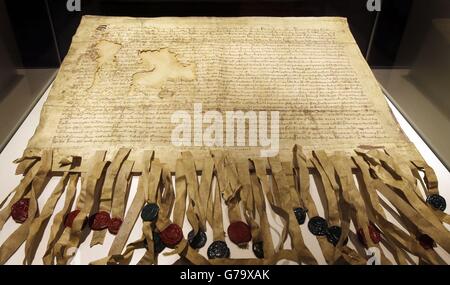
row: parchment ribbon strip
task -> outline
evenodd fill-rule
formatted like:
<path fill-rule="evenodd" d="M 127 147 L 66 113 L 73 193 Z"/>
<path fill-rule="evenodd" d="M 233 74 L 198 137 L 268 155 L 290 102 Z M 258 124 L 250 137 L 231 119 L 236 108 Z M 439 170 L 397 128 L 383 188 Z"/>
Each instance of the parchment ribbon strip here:
<path fill-rule="evenodd" d="M 199 188 L 197 175 L 194 160 L 192 154 L 189 152 L 182 152 L 182 158 L 184 170 L 186 177 L 188 198 L 188 210 L 187 217 L 193 229 L 195 235 L 197 234 L 200 227 L 203 226 L 202 230 L 205 231 L 206 230 L 205 225 L 201 225 L 201 221 L 206 220 L 206 216 L 203 216 L 204 210 L 204 204 L 200 203 L 199 192 Z"/>
<path fill-rule="evenodd" d="M 208 209 L 210 197 L 212 193 L 212 184 L 214 168 L 214 160 L 210 157 L 208 157 L 203 160 L 203 168 L 201 176 L 201 180 L 199 188 L 199 202 L 200 206 L 199 209 L 201 213 L 200 218 L 200 227 L 206 232 L 206 224 Z M 211 221 L 211 219 L 208 220 Z"/>
<path fill-rule="evenodd" d="M 159 191 L 158 199 L 158 203 L 160 207 L 160 213 L 156 222 L 156 228 L 160 231 L 164 230 L 167 226 L 171 224 L 170 216 L 174 205 L 175 198 L 175 194 L 173 185 L 172 180 L 172 176 L 169 169 L 164 165 L 162 174 L 163 192 Z M 164 255 L 169 255 L 179 253 L 184 250 L 184 246 L 187 246 L 187 242 L 185 245 L 180 243 L 173 252 Z M 155 263 L 157 261 L 155 255 Z M 181 227 L 183 225 L 178 225 Z"/>
<path fill-rule="evenodd" d="M 148 178 L 148 186 L 145 199 L 146 199 L 147 203 L 157 203 L 158 191 L 159 185 L 161 178 L 162 167 L 158 159 L 155 159 L 152 163 L 150 171 Z M 147 247 L 146 251 L 144 255 L 138 263 L 140 265 L 147 265 L 156 263 L 152 227 L 153 222 L 147 221 L 143 221 L 142 231 L 147 243 Z M 159 213 L 158 218 L 159 220 Z"/>
<path fill-rule="evenodd" d="M 161 181 L 162 170 L 162 166 L 159 160 L 155 159 L 152 163 L 149 176 L 148 186 L 148 190 L 146 195 L 146 199 L 147 203 L 156 203 L 158 190 L 160 181 Z"/>
<path fill-rule="evenodd" d="M 293 159 L 293 163 L 294 167 L 297 172 L 298 185 L 300 186 L 299 190 L 301 198 L 307 210 L 307 214 L 309 218 L 315 217 L 319 215 L 317 208 L 313 200 L 309 190 L 310 187 L 309 174 L 306 157 L 302 151 L 301 147 L 295 145 L 293 152 L 294 152 Z M 328 242 L 324 236 L 316 236 L 325 259 L 329 264 L 333 261 L 332 257 L 333 250 L 332 245 Z"/>
<path fill-rule="evenodd" d="M 132 149 L 126 148 L 120 148 L 117 152 L 114 158 L 108 168 L 106 172 L 105 180 L 103 186 L 101 193 L 100 199 L 99 212 L 104 211 L 109 213 L 111 211 L 112 203 L 112 199 L 115 187 L 117 176 L 122 165 L 124 161 L 129 154 Z M 90 246 L 92 247 L 99 244 L 103 244 L 107 229 L 98 231 L 94 231 L 91 242 Z"/>
<path fill-rule="evenodd" d="M 16 163 L 18 164 L 16 169 L 15 174 L 18 175 L 26 174 L 34 164 L 40 160 L 40 157 L 36 156 L 32 157 L 23 157 L 14 161 L 14 163 Z"/>
<path fill-rule="evenodd" d="M 440 245 L 448 251 L 450 244 L 450 233 L 442 223 L 440 219 L 426 202 L 417 195 L 413 189 L 415 186 L 410 183 L 398 173 L 390 173 L 385 167 L 389 168 L 391 170 L 396 168 L 392 164 L 391 159 L 385 154 L 378 151 L 369 153 L 367 155 L 376 157 L 384 162 L 383 166 L 381 165 L 371 165 L 370 167 L 383 182 L 392 187 L 401 191 L 408 202 L 420 216 L 433 226 L 433 230 L 440 235 L 439 239 L 443 241 L 446 240 L 445 244 Z M 391 175 L 395 175 L 399 178 L 397 179 Z M 417 221 L 413 220 L 415 224 L 418 225 Z M 401 200 L 402 203 L 405 200 Z"/>
<path fill-rule="evenodd" d="M 159 232 L 159 229 L 164 229 L 171 223 L 170 220 L 171 211 L 174 204 L 175 195 L 172 183 L 172 177 L 169 169 L 165 165 L 161 165 L 162 167 L 162 172 L 161 179 L 159 184 L 160 186 L 157 192 L 157 203 L 159 207 L 159 212 L 158 217 L 156 221 L 150 223 L 151 229 L 156 228 Z M 158 253 L 154 251 L 154 247 L 153 232 L 149 232 L 144 234 L 146 239 L 151 238 L 150 244 L 147 240 L 147 251 L 138 263 L 138 265 L 158 264 Z"/>
<path fill-rule="evenodd" d="M 29 201 L 28 216 L 25 222 L 16 229 L 0 247 L 0 264 L 3 265 L 17 250 L 27 237 L 31 224 L 35 217 L 38 211 L 37 199 L 43 191 L 49 178 L 53 157 L 53 150 L 44 150 L 41 159 L 41 164 L 35 176 L 32 180 Z M 9 210 L 8 215 L 9 216 L 10 212 Z"/>
<path fill-rule="evenodd" d="M 48 241 L 46 250 L 43 257 L 43 264 L 46 265 L 54 264 L 54 257 L 55 255 L 54 250 L 54 246 L 59 239 L 63 233 L 65 227 L 64 223 L 64 219 L 71 209 L 75 199 L 76 191 L 76 187 L 80 177 L 79 173 L 70 173 L 69 176 L 69 183 L 66 192 L 66 196 L 65 200 L 64 205 L 61 211 L 56 214 L 53 220 Z"/>
<path fill-rule="evenodd" d="M 111 214 L 112 218 L 119 218 L 123 220 L 125 214 L 125 210 L 127 199 L 128 194 L 132 178 L 131 172 L 134 164 L 134 161 L 129 160 L 125 160 L 118 174 L 115 186 L 114 194 L 113 196 Z"/>
<path fill-rule="evenodd" d="M 37 174 L 40 169 L 41 169 L 42 161 L 38 161 L 38 162 L 34 164 L 32 168 L 27 172 L 25 176 L 10 194 L 14 193 L 14 195 L 10 202 L 7 205 L 7 206 L 0 211 L 0 229 L 1 231 L 7 220 L 10 216 L 11 212 L 11 206 L 21 199 L 27 192 L 31 183 Z M 3 204 L 7 201 L 6 199 L 1 203 Z"/>
<path fill-rule="evenodd" d="M 176 224 L 180 225 L 184 225 L 184 220 L 186 208 L 187 186 L 186 177 L 185 175 L 183 162 L 180 158 L 176 162 L 175 182 L 176 198 L 174 208 L 174 217 L 173 219 Z"/>
<path fill-rule="evenodd" d="M 240 195 L 244 211 L 244 216 L 247 223 L 251 228 L 252 237 L 253 241 L 260 235 L 259 232 L 260 231 L 259 226 L 256 221 L 255 218 L 254 200 L 251 181 L 250 177 L 249 166 L 249 160 L 244 160 L 239 162 L 236 164 L 239 182 L 242 186 L 239 195 Z"/>
<path fill-rule="evenodd" d="M 305 244 L 298 224 L 293 211 L 293 207 L 291 202 L 290 195 L 289 187 L 280 161 L 278 157 L 270 157 L 269 162 L 271 170 L 273 176 L 279 192 L 280 205 L 288 214 L 288 227 L 289 235 L 291 239 L 292 247 L 298 254 L 298 261 L 299 263 L 303 262 L 307 264 L 317 264 L 316 260 Z"/>
<path fill-rule="evenodd" d="M 283 224 L 282 233 L 280 239 L 279 247 L 284 243 L 288 230 L 288 225 L 289 215 L 287 211 L 278 205 L 276 203 L 275 198 L 272 192 L 267 173 L 266 168 L 267 170 L 266 160 L 261 158 L 256 158 L 252 160 L 255 169 L 256 175 L 260 183 L 264 193 L 270 205 L 272 210 L 279 216 Z M 272 187 L 277 187 L 276 182 Z"/>
<path fill-rule="evenodd" d="M 345 201 L 353 210 L 356 215 L 356 220 L 354 220 L 355 226 L 358 229 L 362 229 L 368 247 L 373 247 L 375 245 L 370 237 L 369 230 L 369 221 L 367 217 L 367 213 L 365 205 L 363 200 L 356 187 L 350 165 L 349 164 L 348 158 L 342 155 L 335 155 L 333 160 L 333 164 L 336 170 L 336 172 L 339 178 L 342 194 L 342 196 Z"/>
<path fill-rule="evenodd" d="M 143 206 L 145 202 L 145 192 L 148 186 L 148 179 L 145 179 L 144 173 L 148 173 L 154 153 L 153 151 L 145 151 L 142 156 L 142 160 L 141 162 L 144 166 L 146 171 L 140 176 L 138 184 L 136 193 L 134 197 L 131 205 L 125 216 L 125 218 L 112 244 L 108 254 L 110 256 L 121 254 L 123 249 L 125 246 L 132 230 L 138 218 Z"/>
<path fill-rule="evenodd" d="M 69 175 L 66 171 L 61 178 L 55 189 L 49 198 L 46 202 L 40 214 L 37 218 L 32 221 L 26 241 L 25 246 L 25 257 L 23 263 L 26 264 L 32 264 L 37 249 L 42 238 L 44 231 L 57 203 L 59 199 L 63 193 L 68 181 Z"/>
<path fill-rule="evenodd" d="M 270 226 L 267 215 L 266 210 L 266 206 L 263 191 L 260 183 L 255 172 L 251 176 L 252 189 L 256 210 L 258 212 L 260 221 L 259 235 L 253 241 L 263 241 L 264 258 L 268 258 L 272 257 L 275 252 L 272 237 L 270 230 Z"/>
<path fill-rule="evenodd" d="M 326 199 L 326 205 L 323 206 L 326 210 L 326 216 L 328 220 L 330 226 L 339 225 L 339 221 L 340 219 L 338 205 L 337 196 L 338 192 L 334 190 L 331 184 L 330 180 L 324 169 L 320 163 L 317 159 L 313 158 L 311 160 L 319 174 L 322 184 L 324 192 Z M 326 165 L 329 165 L 327 160 Z M 328 169 L 331 167 L 327 167 Z"/>
<path fill-rule="evenodd" d="M 413 254 L 424 258 L 433 264 L 438 264 L 437 259 L 432 256 L 429 251 L 424 250 L 415 238 L 412 237 L 389 221 L 387 219 L 383 209 L 380 204 L 380 200 L 376 191 L 382 188 L 388 188 L 381 180 L 372 178 L 369 170 L 369 166 L 362 157 L 358 156 L 353 158 L 353 159 L 360 170 L 366 187 L 363 188 L 363 191 L 368 191 L 368 197 L 370 198 L 373 211 L 377 220 L 377 224 L 379 224 L 383 230 L 384 235 L 395 244 L 396 247 L 402 248 Z"/>
<path fill-rule="evenodd" d="M 436 175 L 434 171 L 425 161 L 421 160 L 416 160 L 411 162 L 416 166 L 414 167 L 416 167 L 424 173 L 424 179 L 426 186 L 425 190 L 428 192 L 428 195 L 437 194 L 439 194 L 438 184 L 438 180 Z"/>
<path fill-rule="evenodd" d="M 213 152 L 213 157 L 215 164 L 219 188 L 223 198 L 227 206 L 228 214 L 230 223 L 242 221 L 240 209 L 239 204 L 240 199 L 239 192 L 241 185 L 239 184 L 236 167 L 234 161 L 225 153 L 218 151 Z"/>
<path fill-rule="evenodd" d="M 97 151 L 95 155 L 90 160 L 90 168 L 87 173 L 85 181 L 82 184 L 82 189 L 81 191 L 85 193 L 84 201 L 80 195 L 77 206 L 82 203 L 83 207 L 79 209 L 80 211 L 73 221 L 72 226 L 69 231 L 68 237 L 59 241 L 59 252 L 57 252 L 57 260 L 58 264 L 67 264 L 70 258 L 74 256 L 79 245 L 83 230 L 83 226 L 86 218 L 90 215 L 94 204 L 95 191 L 98 186 L 97 184 L 103 174 L 108 162 L 104 160 L 106 152 L 104 151 Z"/>
<path fill-rule="evenodd" d="M 225 236 L 223 226 L 222 208 L 221 201 L 221 193 L 219 189 L 220 187 L 219 183 L 218 183 L 215 188 L 213 208 L 211 209 L 212 211 L 213 222 L 212 226 L 213 234 L 213 240 L 216 241 L 218 240 L 225 241 Z M 215 164 L 215 168 L 217 169 L 217 164 Z"/>

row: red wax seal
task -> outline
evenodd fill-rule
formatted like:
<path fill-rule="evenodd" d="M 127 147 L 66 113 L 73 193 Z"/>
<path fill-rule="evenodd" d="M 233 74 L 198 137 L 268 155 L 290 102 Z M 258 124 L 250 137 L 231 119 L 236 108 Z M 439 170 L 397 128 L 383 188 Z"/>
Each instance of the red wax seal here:
<path fill-rule="evenodd" d="M 166 246 L 171 247 L 175 247 L 183 238 L 183 233 L 181 228 L 176 224 L 171 224 L 163 230 L 160 234 L 160 237 L 162 241 Z"/>
<path fill-rule="evenodd" d="M 417 239 L 422 247 L 427 250 L 430 249 L 432 249 L 435 245 L 434 241 L 430 236 L 426 234 L 423 234 L 418 237 L 417 238 Z"/>
<path fill-rule="evenodd" d="M 74 220 L 79 213 L 80 213 L 80 210 L 78 209 L 75 210 L 67 214 L 65 218 L 64 223 L 65 227 L 70 227 L 71 229 Z"/>
<path fill-rule="evenodd" d="M 29 201 L 31 199 L 25 198 L 23 198 L 18 201 L 11 206 L 11 215 L 15 222 L 20 223 L 22 223 L 26 221 L 28 217 Z"/>
<path fill-rule="evenodd" d="M 370 221 L 369 228 L 369 233 L 372 240 L 375 244 L 378 244 L 381 240 L 381 233 L 379 229 L 371 222 Z"/>
<path fill-rule="evenodd" d="M 373 243 L 378 244 L 381 240 L 381 234 L 379 229 L 371 222 L 370 221 L 368 228 L 370 237 Z M 363 245 L 367 247 L 367 243 L 363 232 L 363 229 L 360 228 L 357 232 L 358 238 Z"/>
<path fill-rule="evenodd" d="M 116 235 L 120 229 L 121 226 L 123 222 L 122 219 L 118 218 L 112 218 L 110 221 L 109 226 L 108 224 L 108 229 L 111 234 Z"/>
<path fill-rule="evenodd" d="M 111 220 L 110 217 L 109 213 L 105 211 L 100 211 L 100 212 L 93 214 L 89 219 L 89 225 L 92 230 L 97 231 L 102 230 L 108 228 L 109 225 Z"/>
<path fill-rule="evenodd" d="M 251 230 L 249 226 L 245 223 L 241 221 L 237 221 L 239 222 L 234 222 L 230 224 L 227 230 L 228 235 L 231 241 L 236 244 L 239 245 L 247 243 L 251 240 L 252 236 L 251 235 Z"/>

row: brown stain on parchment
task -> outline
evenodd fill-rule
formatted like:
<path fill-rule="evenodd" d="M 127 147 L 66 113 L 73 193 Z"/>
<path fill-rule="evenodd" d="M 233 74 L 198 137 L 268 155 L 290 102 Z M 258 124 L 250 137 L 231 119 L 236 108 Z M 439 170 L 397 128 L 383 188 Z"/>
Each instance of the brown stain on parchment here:
<path fill-rule="evenodd" d="M 112 64 L 112 65 L 116 64 L 116 55 L 122 46 L 121 44 L 105 40 L 100 40 L 95 46 L 96 57 L 95 60 L 97 62 L 97 66 L 96 70 L 94 74 L 93 81 L 91 85 L 88 89 L 92 88 L 95 84 L 98 78 L 98 74 L 104 65 Z"/>
<path fill-rule="evenodd" d="M 179 80 L 184 81 L 191 81 L 195 80 L 195 64 L 184 64 L 179 61 L 176 54 L 172 52 L 167 48 L 162 48 L 157 50 L 148 50 L 140 51 L 139 54 L 142 60 L 142 64 L 146 67 L 146 71 L 138 72 L 133 75 L 133 86 L 139 89 L 156 89 L 160 90 L 158 96 L 161 98 L 169 97 L 173 96 L 173 92 L 165 88 L 165 83 L 168 81 L 175 81 Z"/>

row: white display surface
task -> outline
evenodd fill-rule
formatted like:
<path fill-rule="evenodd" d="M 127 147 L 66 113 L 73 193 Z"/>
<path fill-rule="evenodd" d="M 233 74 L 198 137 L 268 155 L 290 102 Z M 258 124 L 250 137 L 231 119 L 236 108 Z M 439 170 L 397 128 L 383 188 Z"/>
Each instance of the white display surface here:
<path fill-rule="evenodd" d="M 13 161 L 21 156 L 35 130 L 38 125 L 41 110 L 50 90 L 50 86 L 0 155 L 0 200 L 4 199 L 13 188 L 18 185 L 22 177 L 14 174 L 16 166 Z M 439 181 L 441 195 L 450 203 L 450 191 L 446 188 L 450 188 L 450 174 L 444 166 L 395 107 L 388 101 L 393 113 L 405 133 L 428 163 L 435 171 Z M 104 244 L 90 248 L 91 232 L 72 260 L 70 264 L 87 264 L 92 261 L 105 257 L 113 240 L 114 236 L 107 233 Z M 326 264 L 317 240 L 307 229 L 307 221 L 301 227 L 303 236 L 306 244 L 320 264 Z M 255 258 L 250 248 L 246 250 L 239 248 L 226 238 L 227 243 L 231 250 L 231 258 Z M 42 257 L 44 253 L 49 235 L 49 230 L 53 220 L 53 215 L 49 222 L 39 247 L 33 264 L 42 264 Z M 279 218 L 269 210 L 268 214 L 273 233 L 275 246 L 277 244 L 277 238 L 281 232 L 282 224 Z M 19 225 L 9 218 L 0 233 L 0 244 L 2 244 Z M 59 181 L 59 176 L 51 179 L 47 187 L 38 200 L 39 205 L 43 205 Z M 22 264 L 24 256 L 24 243 L 6 264 Z M 323 217 L 323 209 L 320 205 L 320 198 L 313 179 L 311 175 L 311 193 L 320 213 Z M 142 223 L 139 217 L 128 242 L 140 239 L 142 232 Z M 160 254 L 158 260 L 159 264 L 171 264 L 178 260 L 179 255 L 167 256 Z M 137 183 L 137 178 L 134 176 L 127 205 L 127 210 L 130 205 L 136 191 Z M 206 257 L 206 249 L 212 241 L 212 231 L 208 224 L 208 242 L 199 252 Z M 445 261 L 450 264 L 450 255 L 438 247 L 436 250 Z M 135 264 L 144 253 L 144 248 L 135 252 L 131 264 Z M 62 209 L 64 201 L 63 193 L 55 209 L 55 213 Z M 191 228 L 186 219 L 183 229 L 185 238 Z M 229 222 L 223 206 L 224 228 L 228 227 Z M 394 260 L 390 253 L 386 251 L 385 247 L 381 244 L 383 250 L 388 258 L 394 263 Z M 285 244 L 285 249 L 290 247 L 289 237 Z M 278 264 L 286 264 L 291 262 L 281 260 Z M 354 240 L 355 236 L 350 236 L 350 244 Z M 397 221 L 391 220 L 398 225 Z M 167 249 L 162 253 L 170 251 Z"/>

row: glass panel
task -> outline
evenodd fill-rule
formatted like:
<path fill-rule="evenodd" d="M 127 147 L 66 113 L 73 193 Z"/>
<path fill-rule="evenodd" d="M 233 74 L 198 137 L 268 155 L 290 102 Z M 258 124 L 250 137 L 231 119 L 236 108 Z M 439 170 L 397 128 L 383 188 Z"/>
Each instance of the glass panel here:
<path fill-rule="evenodd" d="M 379 14 L 390 13 L 393 21 L 397 18 L 406 16 L 406 20 L 402 35 L 396 40 L 399 44 L 395 51 L 393 65 L 392 67 L 378 67 L 374 71 L 376 76 L 392 100 L 430 147 L 449 169 L 450 163 L 450 149 L 448 145 L 450 138 L 450 85 L 450 1 L 444 0 L 427 1 L 423 0 L 412 1 L 409 11 L 406 15 L 400 14 L 393 6 L 391 10 L 384 11 L 385 6 Z M 376 27 L 377 41 L 387 43 L 390 38 L 390 28 L 396 24 L 385 25 L 381 23 Z M 377 56 L 382 56 L 388 54 L 379 48 Z"/>
<path fill-rule="evenodd" d="M 4 147 L 43 93 L 55 75 L 59 62 L 56 51 L 46 8 L 43 1 L 27 1 L 25 7 L 23 1 L 0 1 L 0 120 L 2 124 L 0 131 L 0 151 Z"/>

